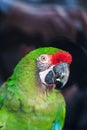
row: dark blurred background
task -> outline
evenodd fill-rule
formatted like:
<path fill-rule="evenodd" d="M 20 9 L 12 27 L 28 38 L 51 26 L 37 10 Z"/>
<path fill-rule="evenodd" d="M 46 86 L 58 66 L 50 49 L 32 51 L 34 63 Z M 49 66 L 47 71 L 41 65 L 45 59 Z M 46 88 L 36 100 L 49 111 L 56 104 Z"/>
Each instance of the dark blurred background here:
<path fill-rule="evenodd" d="M 87 5 L 87 1 L 85 0 L 0 0 L 0 85 L 11 75 L 15 66 L 22 57 L 33 49 L 44 46 L 51 46 L 58 47 L 65 50 L 70 52 L 71 53 L 73 57 L 73 61 L 71 67 L 71 71 L 69 80 L 65 87 L 63 91 L 62 91 L 66 101 L 67 107 L 67 111 L 65 123 L 64 128 L 64 130 L 87 130 L 87 100 L 86 102 L 87 94 L 87 9 L 86 11 Z"/>

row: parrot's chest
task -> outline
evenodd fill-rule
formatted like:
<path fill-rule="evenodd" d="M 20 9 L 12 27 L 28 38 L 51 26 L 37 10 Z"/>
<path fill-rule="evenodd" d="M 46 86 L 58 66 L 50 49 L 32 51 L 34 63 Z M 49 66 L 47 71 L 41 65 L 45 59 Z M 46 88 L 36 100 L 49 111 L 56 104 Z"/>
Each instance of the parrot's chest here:
<path fill-rule="evenodd" d="M 28 98 L 28 102 L 27 100 L 30 109 L 31 107 L 33 110 L 34 111 L 38 111 L 45 112 L 45 110 L 47 114 L 48 113 L 54 111 L 55 112 L 58 108 L 59 105 L 58 104 L 63 100 L 65 99 L 61 98 L 62 96 L 59 92 L 58 96 L 56 93 L 50 93 L 52 94 L 38 95 L 37 96 L 30 98 Z"/>
<path fill-rule="evenodd" d="M 23 97 L 24 98 L 21 98 L 20 102 L 15 101 L 17 99 L 13 98 L 13 100 L 8 102 L 11 103 L 8 106 L 8 111 L 7 115 L 8 115 L 12 114 L 9 112 L 13 111 L 12 115 L 8 117 L 10 117 L 7 121 L 8 123 L 9 119 L 11 123 L 10 124 L 14 124 L 12 127 L 12 129 L 16 130 L 18 129 L 14 129 L 15 125 L 16 124 L 17 127 L 21 128 L 21 130 L 48 130 L 52 129 L 53 124 L 57 117 L 58 115 L 58 120 L 61 120 L 61 116 L 60 111 L 62 107 L 65 107 L 65 104 L 63 96 L 62 97 L 61 93 L 56 93 L 54 92 L 50 94 L 40 95 L 35 95 L 31 96 L 31 95 Z M 21 102 L 20 106 L 16 104 L 19 103 L 20 103 Z M 15 108 L 17 109 L 14 109 L 14 106 L 15 105 L 16 105 Z M 9 111 L 9 107 L 10 105 L 10 109 Z M 9 129 L 11 126 L 9 125 Z M 15 102 L 15 104 L 13 103 Z M 9 130 L 8 128 L 7 130 Z"/>
<path fill-rule="evenodd" d="M 52 125 L 55 119 L 56 119 L 57 113 L 58 112 L 60 108 L 60 104 L 62 101 L 64 99 L 58 99 L 58 97 L 61 98 L 61 97 L 60 93 L 59 96 L 57 96 L 53 94 L 54 95 L 49 96 L 49 95 L 44 97 L 40 96 L 41 97 L 33 99 L 29 99 L 29 105 L 30 103 L 29 108 L 30 110 L 28 114 L 29 114 L 29 121 L 31 129 L 34 129 L 34 127 L 40 128 L 40 130 L 44 130 L 44 126 L 45 126 L 47 130 L 50 128 L 52 128 Z M 61 102 L 59 101 L 61 100 Z"/>

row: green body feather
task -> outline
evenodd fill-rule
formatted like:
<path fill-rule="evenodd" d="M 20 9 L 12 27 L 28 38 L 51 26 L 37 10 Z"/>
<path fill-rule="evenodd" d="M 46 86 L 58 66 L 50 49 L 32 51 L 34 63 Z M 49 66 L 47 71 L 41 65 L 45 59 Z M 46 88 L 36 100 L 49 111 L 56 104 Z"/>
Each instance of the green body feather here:
<path fill-rule="evenodd" d="M 61 130 L 64 124 L 65 114 L 65 102 L 63 97 L 60 91 L 54 89 L 50 92 L 49 93 L 43 92 L 40 89 L 40 84 L 38 81 L 36 74 L 37 74 L 36 61 L 37 57 L 42 54 L 52 54 L 58 51 L 60 49 L 48 47 L 50 48 L 41 48 L 33 51 L 26 55 L 18 64 L 15 68 L 13 73 L 11 77 L 8 80 L 8 81 L 3 84 L 0 89 L 0 130 L 51 130 L 52 128 L 53 122 L 56 121 L 60 122 L 61 128 Z"/>

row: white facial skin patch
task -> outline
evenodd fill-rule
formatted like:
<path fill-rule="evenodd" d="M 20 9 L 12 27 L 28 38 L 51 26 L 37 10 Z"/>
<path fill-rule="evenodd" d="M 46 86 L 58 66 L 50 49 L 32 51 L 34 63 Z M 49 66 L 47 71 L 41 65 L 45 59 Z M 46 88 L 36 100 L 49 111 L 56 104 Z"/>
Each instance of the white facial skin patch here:
<path fill-rule="evenodd" d="M 53 66 L 55 65 L 52 66 L 46 70 L 39 73 L 40 79 L 43 84 L 47 85 L 45 81 L 45 78 L 49 71 L 53 71 Z"/>

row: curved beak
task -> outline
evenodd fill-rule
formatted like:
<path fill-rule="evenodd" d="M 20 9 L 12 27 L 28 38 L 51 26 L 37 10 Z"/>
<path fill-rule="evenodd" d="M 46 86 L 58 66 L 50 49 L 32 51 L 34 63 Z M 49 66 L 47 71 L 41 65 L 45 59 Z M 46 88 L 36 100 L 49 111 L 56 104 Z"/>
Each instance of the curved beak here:
<path fill-rule="evenodd" d="M 57 65 L 56 65 L 51 68 L 49 68 L 49 70 L 47 74 L 45 75 L 45 79 L 44 80 L 46 81 L 44 81 L 47 86 L 50 87 L 55 87 L 59 89 L 64 87 L 64 86 L 68 80 L 70 71 L 69 70 L 69 65 L 66 63 L 61 63 Z"/>

